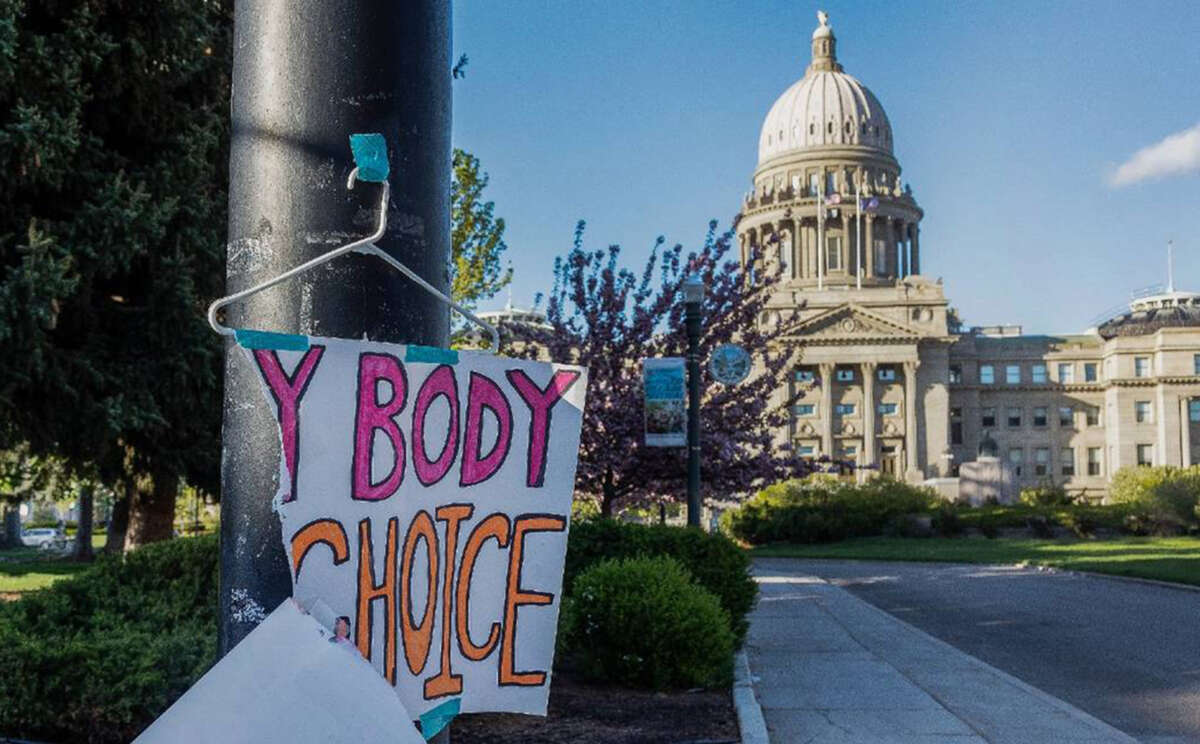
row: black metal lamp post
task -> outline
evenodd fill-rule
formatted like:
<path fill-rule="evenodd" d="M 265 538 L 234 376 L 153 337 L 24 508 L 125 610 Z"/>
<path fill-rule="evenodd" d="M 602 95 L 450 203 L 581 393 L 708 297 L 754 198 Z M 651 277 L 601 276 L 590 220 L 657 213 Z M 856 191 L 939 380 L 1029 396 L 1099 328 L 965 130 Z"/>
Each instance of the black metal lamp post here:
<path fill-rule="evenodd" d="M 692 273 L 685 279 L 683 286 L 686 315 L 686 329 L 688 341 L 687 363 L 689 400 L 687 437 L 688 441 L 687 521 L 689 527 L 701 527 L 700 476 L 700 341 L 701 305 L 704 298 L 705 287 L 698 273 Z"/>

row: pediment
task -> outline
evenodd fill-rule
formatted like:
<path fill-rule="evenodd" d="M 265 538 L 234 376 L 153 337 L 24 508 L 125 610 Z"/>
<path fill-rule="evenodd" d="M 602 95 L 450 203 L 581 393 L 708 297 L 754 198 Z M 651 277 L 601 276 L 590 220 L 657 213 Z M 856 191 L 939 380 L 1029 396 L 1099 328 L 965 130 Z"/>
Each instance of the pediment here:
<path fill-rule="evenodd" d="M 847 303 L 801 322 L 797 327 L 795 332 L 806 339 L 835 339 L 856 340 L 869 339 L 914 340 L 920 338 L 922 334 L 906 325 L 873 312 L 852 303 Z"/>

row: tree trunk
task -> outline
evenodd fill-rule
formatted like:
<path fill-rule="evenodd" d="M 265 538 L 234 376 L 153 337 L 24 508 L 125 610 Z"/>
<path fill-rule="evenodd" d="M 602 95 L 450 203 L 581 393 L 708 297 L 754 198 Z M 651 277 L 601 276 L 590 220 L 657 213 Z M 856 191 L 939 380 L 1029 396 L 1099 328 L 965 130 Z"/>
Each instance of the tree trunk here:
<path fill-rule="evenodd" d="M 9 548 L 22 547 L 19 505 L 15 504 L 4 505 L 3 512 L 3 531 L 0 535 L 0 545 Z"/>
<path fill-rule="evenodd" d="M 79 515 L 77 525 L 77 532 L 73 558 L 77 561 L 91 562 L 95 558 L 92 544 L 94 509 L 94 488 L 90 485 L 84 485 L 80 492 L 79 501 Z"/>
<path fill-rule="evenodd" d="M 123 552 L 128 523 L 129 509 L 135 490 L 133 479 L 129 477 L 123 485 L 123 494 L 117 498 L 113 505 L 107 527 L 107 537 L 104 552 L 108 554 L 119 554 Z"/>
<path fill-rule="evenodd" d="M 149 543 L 170 539 L 173 535 L 173 526 L 178 485 L 178 476 L 164 472 L 155 474 L 147 484 L 142 478 L 129 505 L 128 522 L 124 544 L 125 552 Z"/>
<path fill-rule="evenodd" d="M 605 519 L 612 518 L 616 499 L 616 490 L 613 481 L 613 474 L 611 468 L 606 471 L 604 479 L 602 483 L 601 505 L 601 517 Z"/>

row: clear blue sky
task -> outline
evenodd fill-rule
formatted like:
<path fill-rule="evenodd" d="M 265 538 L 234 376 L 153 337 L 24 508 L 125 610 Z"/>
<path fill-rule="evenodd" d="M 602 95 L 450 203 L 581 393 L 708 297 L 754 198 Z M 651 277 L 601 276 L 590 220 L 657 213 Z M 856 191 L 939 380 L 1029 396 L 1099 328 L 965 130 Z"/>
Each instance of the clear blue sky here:
<path fill-rule="evenodd" d="M 1176 240 L 1176 284 L 1200 292 L 1200 172 L 1113 188 L 1107 183 L 1115 168 L 1140 149 L 1200 123 L 1200 2 L 1152 2 L 1136 10 L 1121 2 L 774 2 L 518 2 L 514 0 L 455 0 L 454 51 L 470 56 L 467 77 L 454 83 L 454 143 L 477 154 L 492 178 L 487 194 L 507 223 L 508 259 L 514 268 L 513 299 L 524 306 L 550 287 L 552 259 L 569 249 L 576 219 L 587 219 L 589 245 L 621 244 L 630 263 L 640 266 L 656 236 L 696 246 L 712 217 L 727 227 L 751 181 L 762 119 L 778 95 L 804 74 L 817 8 L 828 10 L 838 41 L 839 61 L 879 97 L 892 123 L 897 157 L 925 213 L 921 239 L 923 274 L 944 277 L 948 298 L 969 324 L 1020 323 L 1029 332 L 1074 332 L 1084 329 L 1094 315 L 1126 299 L 1130 290 L 1165 280 L 1165 241 Z M 501 296 L 483 308 L 503 305 Z"/>

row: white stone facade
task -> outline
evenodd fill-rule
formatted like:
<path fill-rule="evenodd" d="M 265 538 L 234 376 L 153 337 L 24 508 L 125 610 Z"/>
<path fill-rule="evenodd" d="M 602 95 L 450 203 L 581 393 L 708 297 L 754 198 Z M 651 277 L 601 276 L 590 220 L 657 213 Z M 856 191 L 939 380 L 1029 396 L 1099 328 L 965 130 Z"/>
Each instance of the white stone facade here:
<path fill-rule="evenodd" d="M 1018 488 L 1049 480 L 1100 497 L 1117 468 L 1138 463 L 1184 465 L 1200 462 L 1200 295 L 1169 290 L 1136 300 L 1129 312 L 1083 334 L 1029 337 L 1012 328 L 961 330 L 948 306 L 941 281 L 920 275 L 919 223 L 923 216 L 893 154 L 891 126 L 877 98 L 837 63 L 834 31 L 824 20 L 813 35 L 813 60 L 804 77 L 785 92 L 768 113 L 760 136 L 758 165 L 736 225 L 742 261 L 756 270 L 782 269 L 783 281 L 760 322 L 798 321 L 793 341 L 801 350 L 801 362 L 776 402 L 792 406 L 790 422 L 777 441 L 797 447 L 798 456 L 833 455 L 912 482 L 958 475 L 961 464 L 975 459 L 986 432 Z"/>

